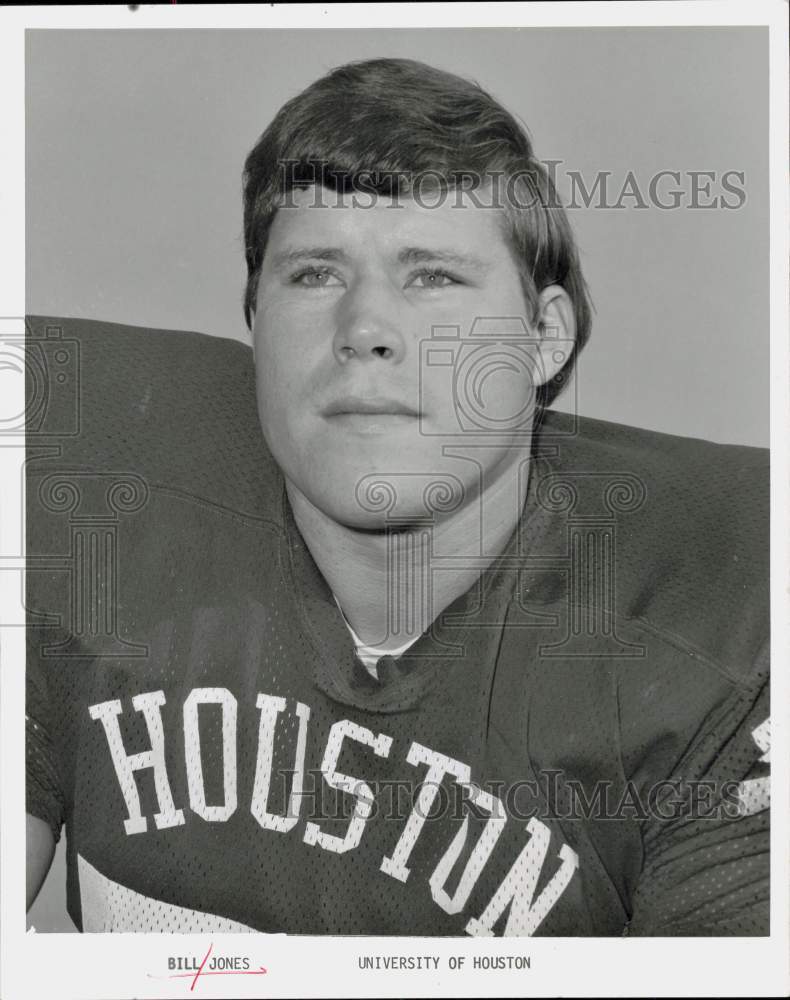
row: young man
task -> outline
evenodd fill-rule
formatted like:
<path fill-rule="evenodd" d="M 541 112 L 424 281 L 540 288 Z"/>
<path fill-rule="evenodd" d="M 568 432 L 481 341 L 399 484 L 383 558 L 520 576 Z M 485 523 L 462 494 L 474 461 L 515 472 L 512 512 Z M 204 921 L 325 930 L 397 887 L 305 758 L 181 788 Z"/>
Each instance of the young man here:
<path fill-rule="evenodd" d="M 590 308 L 568 222 L 522 128 L 486 92 L 457 77 L 406 60 L 375 60 L 336 69 L 285 105 L 248 157 L 245 171 L 246 309 L 255 355 L 226 340 L 77 321 L 34 320 L 31 345 L 77 344 L 81 424 L 29 462 L 28 864 L 31 899 L 39 889 L 64 822 L 67 828 L 70 914 L 82 930 L 250 930 L 321 934 L 493 935 L 764 934 L 768 931 L 767 690 L 768 582 L 767 457 L 756 449 L 718 446 L 550 412 L 545 407 L 567 382 L 590 327 Z"/>

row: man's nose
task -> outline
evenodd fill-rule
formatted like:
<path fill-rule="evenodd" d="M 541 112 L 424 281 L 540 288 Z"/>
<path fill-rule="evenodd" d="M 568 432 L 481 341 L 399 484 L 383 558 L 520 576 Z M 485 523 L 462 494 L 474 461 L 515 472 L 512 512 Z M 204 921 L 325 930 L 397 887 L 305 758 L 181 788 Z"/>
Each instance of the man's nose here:
<path fill-rule="evenodd" d="M 363 361 L 377 361 L 384 360 L 394 363 L 400 362 L 405 354 L 406 344 L 399 318 L 400 311 L 397 293 L 390 287 L 387 281 L 370 281 L 362 280 L 346 292 L 337 307 L 337 323 L 333 346 L 335 355 L 342 365 L 352 360 Z"/>

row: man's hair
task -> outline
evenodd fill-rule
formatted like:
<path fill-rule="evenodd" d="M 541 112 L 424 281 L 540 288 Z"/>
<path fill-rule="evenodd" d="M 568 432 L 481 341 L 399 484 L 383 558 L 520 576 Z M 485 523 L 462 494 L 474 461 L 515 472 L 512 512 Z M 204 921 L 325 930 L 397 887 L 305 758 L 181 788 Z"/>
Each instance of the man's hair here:
<path fill-rule="evenodd" d="M 566 383 L 578 354 L 590 335 L 591 304 L 570 225 L 545 166 L 536 159 L 527 130 L 478 84 L 413 60 L 388 58 L 349 63 L 331 71 L 285 104 L 248 155 L 243 174 L 245 248 L 248 274 L 243 306 L 248 329 L 252 326 L 260 274 L 272 220 L 289 191 L 315 184 L 337 191 L 357 190 L 391 197 L 421 191 L 428 181 L 434 191 L 489 189 L 505 196 L 487 204 L 502 204 L 507 222 L 507 237 L 520 271 L 526 302 L 536 320 L 538 292 L 552 284 L 563 286 L 573 303 L 577 341 L 560 374 L 538 392 L 539 405 L 548 405 Z"/>

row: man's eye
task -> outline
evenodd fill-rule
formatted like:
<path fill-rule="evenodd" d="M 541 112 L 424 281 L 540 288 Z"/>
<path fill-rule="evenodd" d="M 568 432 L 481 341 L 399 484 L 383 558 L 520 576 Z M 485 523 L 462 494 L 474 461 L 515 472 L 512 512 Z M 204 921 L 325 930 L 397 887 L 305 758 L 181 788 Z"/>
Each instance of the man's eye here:
<path fill-rule="evenodd" d="M 341 284 L 340 280 L 331 271 L 320 268 L 311 268 L 300 271 L 290 277 L 290 282 L 303 287 L 314 288 L 321 288 Z"/>
<path fill-rule="evenodd" d="M 436 289 L 448 287 L 453 285 L 460 284 L 460 281 L 447 272 L 442 270 L 433 270 L 427 269 L 419 272 L 410 279 L 407 286 L 414 285 L 418 287 L 429 289 Z"/>

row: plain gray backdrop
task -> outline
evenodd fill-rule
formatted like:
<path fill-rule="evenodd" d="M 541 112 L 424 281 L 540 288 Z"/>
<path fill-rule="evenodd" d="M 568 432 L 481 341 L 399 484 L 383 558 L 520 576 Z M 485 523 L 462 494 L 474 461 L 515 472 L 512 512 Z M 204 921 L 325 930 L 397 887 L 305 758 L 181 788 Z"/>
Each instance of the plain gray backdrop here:
<path fill-rule="evenodd" d="M 556 160 L 560 195 L 569 200 L 568 171 L 579 171 L 589 189 L 600 171 L 609 171 L 610 202 L 615 202 L 630 169 L 646 201 L 650 179 L 661 170 L 679 171 L 689 201 L 689 171 L 743 172 L 746 200 L 740 209 L 635 207 L 636 198 L 624 198 L 622 208 L 569 208 L 596 310 L 593 333 L 579 365 L 579 410 L 585 415 L 721 442 L 767 445 L 769 416 L 768 193 L 768 28 L 695 28 L 312 30 L 29 31 L 27 38 L 27 311 L 191 330 L 248 341 L 241 308 L 244 274 L 240 175 L 245 156 L 281 104 L 329 69 L 350 60 L 390 55 L 415 58 L 475 79 L 527 123 L 540 160 Z M 674 184 L 667 178 L 659 187 L 665 203 Z M 722 192 L 717 180 L 701 204 Z"/>
<path fill-rule="evenodd" d="M 630 170 L 646 200 L 650 180 L 661 170 L 680 171 L 684 205 L 669 211 L 625 197 L 622 208 L 569 208 L 596 310 L 591 340 L 581 357 L 578 377 L 579 411 L 585 415 L 709 440 L 766 446 L 769 439 L 768 28 L 696 28 L 305 30 L 28 31 L 26 51 L 26 311 L 188 330 L 249 341 L 241 306 L 245 277 L 242 232 L 241 171 L 245 156 L 282 103 L 331 68 L 351 60 L 392 55 L 418 59 L 476 80 L 527 124 L 540 160 L 556 160 L 560 196 L 570 198 L 568 171 L 578 171 L 589 189 L 600 171 L 609 171 L 610 202 L 615 202 Z M 690 171 L 713 171 L 717 177 L 701 204 L 722 193 L 719 178 L 730 170 L 744 173 L 745 202 L 739 209 L 690 208 Z M 38 929 L 67 928 L 62 846 L 47 887 L 30 915 Z"/>

